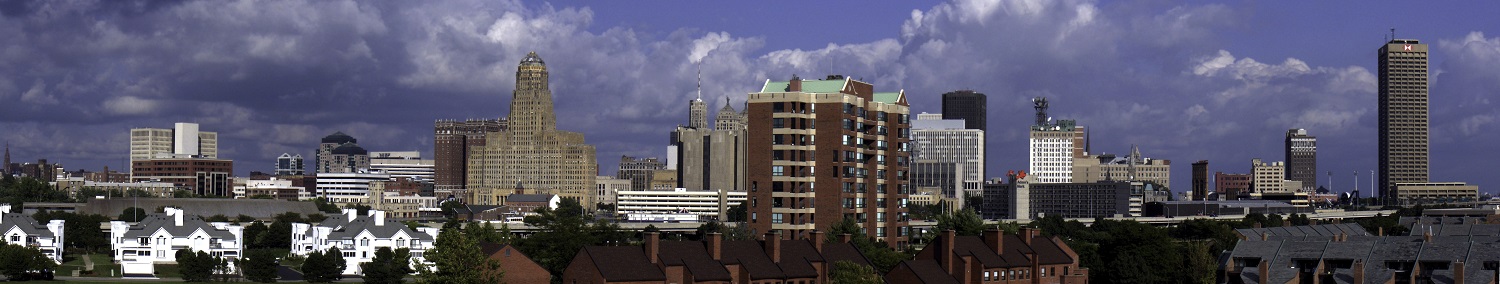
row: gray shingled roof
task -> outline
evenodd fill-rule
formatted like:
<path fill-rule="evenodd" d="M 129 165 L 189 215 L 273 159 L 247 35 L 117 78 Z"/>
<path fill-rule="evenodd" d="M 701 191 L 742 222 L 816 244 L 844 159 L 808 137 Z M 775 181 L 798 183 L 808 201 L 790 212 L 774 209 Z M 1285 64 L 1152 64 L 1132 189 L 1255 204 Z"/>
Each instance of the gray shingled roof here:
<path fill-rule="evenodd" d="M 1429 276 L 1436 283 L 1453 283 L 1455 279 L 1452 265 L 1457 261 L 1463 261 L 1465 265 L 1464 278 L 1469 281 L 1486 283 L 1492 280 L 1494 270 L 1483 270 L 1484 263 L 1500 261 L 1500 236 L 1474 236 L 1468 235 L 1440 236 L 1428 238 L 1421 236 L 1352 236 L 1342 242 L 1329 237 L 1313 236 L 1284 236 L 1262 241 L 1257 238 L 1239 242 L 1226 260 L 1226 264 L 1237 265 L 1238 261 L 1258 259 L 1269 262 L 1268 283 L 1286 283 L 1296 277 L 1299 264 L 1317 263 L 1332 271 L 1334 283 L 1351 283 L 1354 278 L 1352 264 L 1356 261 L 1364 263 L 1364 283 L 1383 283 L 1391 279 L 1397 271 L 1395 267 L 1416 265 L 1420 263 L 1443 265 L 1449 265 L 1449 268 L 1432 269 Z M 1258 263 L 1247 262 L 1239 274 L 1229 276 L 1245 283 L 1260 283 Z M 1456 232 L 1469 231 L 1461 227 L 1447 228 L 1451 226 L 1484 227 L 1480 225 L 1443 225 L 1442 228 Z M 1290 228 L 1286 230 L 1264 230 L 1275 233 L 1305 232 L 1307 228 Z M 1446 231 L 1434 226 L 1433 232 Z"/>
<path fill-rule="evenodd" d="M 234 239 L 234 235 L 226 230 L 221 230 L 216 228 L 211 224 L 196 216 L 183 216 L 183 226 L 176 226 L 175 221 L 175 217 L 162 213 L 150 213 L 143 220 L 134 225 L 130 226 L 124 237 L 131 238 L 149 236 L 159 231 L 163 230 L 175 237 L 187 236 L 198 230 L 202 230 L 211 237 L 223 239 Z"/>
<path fill-rule="evenodd" d="M 1248 239 L 1252 239 L 1259 240 L 1263 234 L 1268 235 L 1274 239 L 1277 237 L 1299 237 L 1310 236 L 1329 237 L 1336 236 L 1341 234 L 1349 236 L 1366 236 L 1370 235 L 1365 229 L 1357 224 L 1351 223 L 1345 223 L 1343 224 L 1326 224 L 1303 226 L 1280 227 L 1258 228 L 1237 229 L 1235 233 Z"/>
<path fill-rule="evenodd" d="M 436 239 L 433 236 L 417 231 L 411 229 L 404 224 L 393 220 L 386 220 L 383 225 L 378 225 L 372 216 L 358 216 L 351 221 L 345 221 L 346 216 L 341 214 L 336 217 L 331 217 L 320 224 L 320 226 L 329 227 L 333 227 L 335 229 L 329 234 L 328 239 L 334 240 L 343 239 L 353 239 L 362 232 L 367 231 L 373 236 L 377 238 L 390 238 L 403 231 L 413 239 L 426 240 L 431 241 Z"/>
<path fill-rule="evenodd" d="M 161 207 L 175 207 L 199 216 L 205 216 L 224 215 L 232 218 L 242 214 L 265 220 L 271 219 L 276 215 L 288 212 L 295 212 L 305 216 L 316 213 L 320 213 L 313 202 L 260 199 L 189 198 L 117 198 L 113 199 L 91 199 L 83 206 L 78 208 L 79 213 L 88 214 L 99 214 L 107 216 L 116 216 L 129 207 L 138 207 L 149 211 Z"/>
<path fill-rule="evenodd" d="M 39 224 L 37 221 L 26 215 L 18 213 L 4 213 L 0 220 L 0 232 L 6 232 L 18 227 L 23 232 L 29 236 L 46 237 L 54 237 L 53 233 L 47 229 L 45 225 Z"/>

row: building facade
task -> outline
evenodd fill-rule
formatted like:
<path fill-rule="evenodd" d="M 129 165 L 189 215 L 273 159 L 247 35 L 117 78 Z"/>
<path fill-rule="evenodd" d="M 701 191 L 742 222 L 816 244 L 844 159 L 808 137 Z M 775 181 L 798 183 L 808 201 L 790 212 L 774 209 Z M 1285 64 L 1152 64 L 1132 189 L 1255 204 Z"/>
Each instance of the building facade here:
<path fill-rule="evenodd" d="M 432 183 L 435 177 L 435 164 L 434 160 L 426 159 L 422 159 L 419 151 L 399 151 L 397 152 L 369 152 L 370 156 L 370 170 L 377 172 L 382 172 L 388 174 L 393 178 L 405 178 L 414 181 Z"/>
<path fill-rule="evenodd" d="M 1285 157 L 1286 165 L 1285 172 L 1287 180 L 1299 181 L 1303 187 L 1299 189 L 1305 192 L 1314 192 L 1317 187 L 1317 154 L 1316 137 L 1311 135 L 1304 129 L 1289 129 L 1285 138 Z"/>
<path fill-rule="evenodd" d="M 966 128 L 967 122 L 959 119 L 946 119 L 944 114 L 929 114 L 923 113 L 916 116 L 911 125 L 912 139 L 911 139 L 913 163 L 938 163 L 957 164 L 962 168 L 953 172 L 960 174 L 958 178 L 961 182 L 952 187 L 943 187 L 943 193 L 946 197 L 962 199 L 965 195 L 981 194 L 984 176 L 985 134 L 983 130 Z M 923 168 L 915 167 L 911 169 L 914 176 L 926 175 Z M 929 186 L 913 182 L 913 186 Z M 945 93 L 945 108 L 948 97 Z"/>
<path fill-rule="evenodd" d="M 653 157 L 647 158 L 639 158 L 628 156 L 622 156 L 617 171 L 616 178 L 630 180 L 631 182 L 631 190 L 649 190 L 654 171 L 667 169 L 665 164 L 657 158 Z"/>
<path fill-rule="evenodd" d="M 724 221 L 729 208 L 740 205 L 748 198 L 746 192 L 740 191 L 716 190 L 693 190 L 681 188 L 670 190 L 620 191 L 616 192 L 615 214 L 624 215 L 628 219 L 635 220 L 629 215 L 640 214 L 650 215 L 655 214 L 694 214 L 703 218 Z"/>
<path fill-rule="evenodd" d="M 436 238 L 440 231 L 438 228 L 420 227 L 415 230 L 400 222 L 387 220 L 386 212 L 379 210 L 369 210 L 363 217 L 354 209 L 343 209 L 341 214 L 334 215 L 315 225 L 306 223 L 292 223 L 292 244 L 291 253 L 306 256 L 314 251 L 325 251 L 338 247 L 346 263 L 343 275 L 362 275 L 366 272 L 361 269 L 360 264 L 372 261 L 378 248 L 383 247 L 393 249 L 407 248 L 410 252 L 410 264 L 414 270 L 419 264 L 434 265 L 425 259 L 425 253 L 434 247 Z"/>
<path fill-rule="evenodd" d="M 438 196 L 444 197 L 451 196 L 460 199 L 468 198 L 468 192 L 465 188 L 467 183 L 468 163 L 467 159 L 471 148 L 484 146 L 489 133 L 500 132 L 504 130 L 509 123 L 505 118 L 499 119 L 471 119 L 463 121 L 451 120 L 439 120 L 434 123 L 434 186 Z"/>
<path fill-rule="evenodd" d="M 27 215 L 19 213 L 11 213 L 11 204 L 0 204 L 0 243 L 36 248 L 51 260 L 58 264 L 63 262 L 62 256 L 64 247 L 65 233 L 64 229 L 65 220 L 50 220 L 45 223 L 41 223 Z"/>
<path fill-rule="evenodd" d="M 351 173 L 365 171 L 370 168 L 370 161 L 369 152 L 357 144 L 357 139 L 341 132 L 336 132 L 321 139 L 315 160 L 316 173 Z"/>
<path fill-rule="evenodd" d="M 110 239 L 114 261 L 120 265 L 123 276 L 153 277 L 155 263 L 176 263 L 175 252 L 180 249 L 205 252 L 215 257 L 223 257 L 229 261 L 231 269 L 243 253 L 243 227 L 224 222 L 206 222 L 197 216 L 190 216 L 181 209 L 167 206 L 164 213 L 150 213 L 142 221 L 132 224 L 122 221 L 110 221 Z"/>
<path fill-rule="evenodd" d="M 985 94 L 969 90 L 959 90 L 942 94 L 942 119 L 949 120 L 964 120 L 964 129 L 970 129 L 982 131 L 987 131 L 987 98 Z"/>
<path fill-rule="evenodd" d="M 277 176 L 299 176 L 305 174 L 305 166 L 303 163 L 303 157 L 299 154 L 293 155 L 288 153 L 284 153 L 278 157 L 274 173 Z"/>
<path fill-rule="evenodd" d="M 679 183 L 672 187 L 715 189 L 742 191 L 746 190 L 747 178 L 746 163 L 747 159 L 745 114 L 734 109 L 727 96 L 723 108 L 719 109 L 715 117 L 713 128 L 708 128 L 706 106 L 701 99 L 690 100 L 689 126 L 679 126 L 672 132 L 666 169 L 677 170 Z"/>
<path fill-rule="evenodd" d="M 909 237 L 906 197 L 912 190 L 907 181 L 910 162 L 910 109 L 903 92 L 876 93 L 872 84 L 833 74 L 824 80 L 803 80 L 795 76 L 789 81 L 767 81 L 759 92 L 749 94 L 748 118 L 749 152 L 749 227 L 754 232 L 783 231 L 790 238 L 803 238 L 814 230 L 827 230 L 844 219 L 856 220 L 869 235 L 897 246 L 905 245 Z"/>
<path fill-rule="evenodd" d="M 1033 126 L 1030 132 L 1029 145 L 1029 167 L 1031 175 L 1036 177 L 1038 183 L 1061 183 L 1072 182 L 1075 158 L 1083 157 L 1084 130 L 1082 126 L 1077 126 L 1073 120 L 1062 120 L 1054 124 Z"/>
<path fill-rule="evenodd" d="M 596 186 L 595 203 L 602 204 L 616 204 L 617 200 L 616 193 L 620 191 L 626 191 L 630 190 L 630 181 L 607 176 L 596 176 Z"/>
<path fill-rule="evenodd" d="M 1000 219 L 1034 219 L 1050 216 L 1060 216 L 1064 218 L 1131 217 L 1143 216 L 1145 205 L 1150 203 L 1168 201 L 1172 192 L 1162 185 L 1147 181 L 1132 181 L 1122 180 L 1087 183 L 1036 183 L 1034 177 L 1022 174 L 1010 175 L 1011 182 L 1007 184 L 994 183 L 986 188 L 984 212 L 990 216 Z"/>
<path fill-rule="evenodd" d="M 371 196 L 370 189 L 372 183 L 391 181 L 390 175 L 382 173 L 325 173 L 317 175 L 316 190 L 315 195 L 326 199 L 335 204 L 345 204 L 350 203 L 367 205 Z"/>
<path fill-rule="evenodd" d="M 1149 181 L 1162 185 L 1171 185 L 1171 178 L 1170 171 L 1171 161 L 1144 157 L 1140 153 L 1137 147 L 1132 146 L 1132 154 L 1122 157 L 1117 157 L 1111 154 L 1095 155 L 1087 155 L 1083 157 L 1073 159 L 1071 174 L 1073 183 L 1090 183 L 1116 180 Z"/>
<path fill-rule="evenodd" d="M 132 182 L 168 182 L 199 195 L 208 196 L 233 197 L 233 162 L 229 160 L 198 158 L 156 158 L 150 159 L 136 160 L 132 162 Z"/>
<path fill-rule="evenodd" d="M 1209 200 L 1209 189 L 1208 160 L 1201 160 L 1192 164 L 1191 200 L 1198 201 L 1205 200 Z M 1215 200 L 1222 196 L 1216 196 Z"/>
<path fill-rule="evenodd" d="M 549 74 L 543 60 L 534 52 L 528 54 L 517 67 L 516 82 L 506 131 L 489 133 L 484 146 L 470 149 L 467 189 L 471 192 L 467 203 L 483 205 L 500 205 L 503 197 L 512 193 L 515 184 L 522 183 L 538 193 L 556 194 L 562 197 L 584 201 L 595 186 L 594 178 L 598 173 L 594 147 L 586 143 L 581 133 L 558 130 L 549 83 Z"/>
<path fill-rule="evenodd" d="M 218 159 L 218 139 L 217 132 L 200 131 L 197 123 L 176 123 L 172 129 L 152 128 L 131 128 L 130 160 L 132 163 L 139 160 L 158 158 L 158 154 L 169 154 L 177 157 Z"/>
<path fill-rule="evenodd" d="M 1428 45 L 1412 39 L 1394 39 L 1382 45 L 1378 52 L 1378 120 L 1379 196 L 1389 204 L 1397 195 L 1394 191 L 1397 183 L 1428 183 L 1429 136 L 1428 94 Z"/>

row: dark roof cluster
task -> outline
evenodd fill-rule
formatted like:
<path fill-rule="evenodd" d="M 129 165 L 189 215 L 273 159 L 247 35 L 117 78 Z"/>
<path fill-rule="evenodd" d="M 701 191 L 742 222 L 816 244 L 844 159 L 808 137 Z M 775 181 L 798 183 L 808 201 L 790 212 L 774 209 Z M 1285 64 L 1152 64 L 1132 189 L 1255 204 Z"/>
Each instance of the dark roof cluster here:
<path fill-rule="evenodd" d="M 658 241 L 657 260 L 661 265 L 652 262 L 647 252 L 655 235 L 650 233 L 644 246 L 592 246 L 584 248 L 574 260 L 579 261 L 586 255 L 606 282 L 631 281 L 664 281 L 667 276 L 661 267 L 679 266 L 696 281 L 733 281 L 733 273 L 726 268 L 732 265 L 738 265 L 745 271 L 749 281 L 819 278 L 820 274 L 814 263 L 831 264 L 838 261 L 849 261 L 864 265 L 870 265 L 869 261 L 851 244 L 846 242 L 823 242 L 805 239 L 801 240 L 779 240 L 780 234 L 768 234 L 768 240 L 744 240 L 720 242 L 719 258 L 715 260 L 712 243 L 716 240 L 694 241 Z M 825 237 L 820 232 L 811 237 L 817 239 Z M 769 250 L 767 246 L 780 248 L 775 251 Z M 715 233 L 709 238 L 719 238 Z"/>
<path fill-rule="evenodd" d="M 4 213 L 0 220 L 0 232 L 7 232 L 14 228 L 18 228 L 24 233 L 29 236 L 44 237 L 54 237 L 53 233 L 47 229 L 45 225 L 39 223 L 31 217 L 27 215 L 19 213 Z"/>
<path fill-rule="evenodd" d="M 1386 283 L 1398 276 L 1429 280 L 1433 283 L 1493 283 L 1495 270 L 1485 266 L 1500 261 L 1500 225 L 1441 225 L 1429 231 L 1413 229 L 1414 236 L 1378 236 L 1365 234 L 1323 235 L 1267 235 L 1263 238 L 1251 238 L 1239 242 L 1223 261 L 1229 283 L 1284 283 L 1298 279 L 1302 267 L 1318 270 L 1314 274 L 1337 283 Z M 1285 227 L 1287 232 L 1307 232 L 1311 226 Z"/>

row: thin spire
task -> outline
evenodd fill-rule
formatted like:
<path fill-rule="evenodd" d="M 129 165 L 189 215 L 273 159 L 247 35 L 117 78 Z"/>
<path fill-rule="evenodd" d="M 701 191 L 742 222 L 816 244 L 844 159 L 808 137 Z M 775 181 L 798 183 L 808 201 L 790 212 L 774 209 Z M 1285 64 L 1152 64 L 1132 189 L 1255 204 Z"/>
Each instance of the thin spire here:
<path fill-rule="evenodd" d="M 698 65 L 697 76 L 697 98 L 700 102 L 702 100 L 701 85 L 701 61 Z"/>

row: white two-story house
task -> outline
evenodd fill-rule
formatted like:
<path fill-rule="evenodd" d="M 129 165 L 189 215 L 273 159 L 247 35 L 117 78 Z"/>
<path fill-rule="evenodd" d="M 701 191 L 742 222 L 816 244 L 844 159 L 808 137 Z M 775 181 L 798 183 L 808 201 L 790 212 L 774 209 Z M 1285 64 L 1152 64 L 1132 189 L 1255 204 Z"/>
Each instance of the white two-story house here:
<path fill-rule="evenodd" d="M 164 213 L 148 214 L 146 218 L 135 224 L 119 221 L 112 221 L 110 233 L 114 260 L 121 265 L 122 274 L 126 276 L 149 276 L 155 273 L 154 264 L 162 263 L 167 264 L 176 263 L 176 251 L 186 248 L 195 251 L 207 252 L 214 256 L 228 259 L 233 267 L 233 263 L 242 255 L 243 245 L 243 227 L 223 222 L 207 222 L 196 216 L 188 216 L 181 209 L 168 207 Z"/>
<path fill-rule="evenodd" d="M 3 239 L 4 243 L 37 248 L 49 258 L 60 264 L 62 259 L 64 236 L 64 220 L 52 220 L 45 225 L 40 225 L 37 221 L 26 215 L 19 213 L 4 213 L 0 218 L 0 232 L 3 232 Z M 11 204 L 0 204 L 0 212 L 10 212 Z"/>
<path fill-rule="evenodd" d="M 330 217 L 317 225 L 302 223 L 294 223 L 292 230 L 292 253 L 305 256 L 314 251 L 325 251 L 336 246 L 342 253 L 347 263 L 344 275 L 362 275 L 360 264 L 372 261 L 376 250 L 381 247 L 387 247 L 393 250 L 404 248 L 409 249 L 413 268 L 418 262 L 430 264 L 424 257 L 424 253 L 434 247 L 435 239 L 439 232 L 438 228 L 423 227 L 413 230 L 400 222 L 386 221 L 386 212 L 379 210 L 368 210 L 366 215 L 360 216 L 355 209 L 344 209 L 341 214 Z"/>

